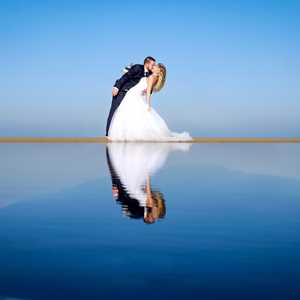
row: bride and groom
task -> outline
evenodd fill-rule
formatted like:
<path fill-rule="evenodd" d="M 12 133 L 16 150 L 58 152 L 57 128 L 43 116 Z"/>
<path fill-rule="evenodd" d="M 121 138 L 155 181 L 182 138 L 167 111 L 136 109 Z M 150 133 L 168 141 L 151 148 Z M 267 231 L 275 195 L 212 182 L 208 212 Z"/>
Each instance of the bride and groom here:
<path fill-rule="evenodd" d="M 153 92 L 159 92 L 164 86 L 166 78 L 166 67 L 160 63 L 156 64 L 156 60 L 149 56 L 144 59 L 144 65 L 136 64 L 130 67 L 124 75 L 116 81 L 112 91 L 112 103 L 107 121 L 106 132 L 107 138 L 111 141 L 191 141 L 192 137 L 186 132 L 179 133 L 171 131 L 163 119 L 151 106 L 151 97 Z"/>
<path fill-rule="evenodd" d="M 152 224 L 166 216 L 166 206 L 164 194 L 156 187 L 159 187 L 157 173 L 162 170 L 170 154 L 176 152 L 183 152 L 187 153 L 190 149 L 192 143 L 156 143 L 143 142 L 139 143 L 108 143 L 106 147 L 106 158 L 109 171 L 111 176 L 112 186 L 112 193 L 113 197 L 122 207 L 122 212 L 124 215 L 134 219 L 143 219 L 145 223 Z M 151 181 L 155 182 L 154 186 Z"/>

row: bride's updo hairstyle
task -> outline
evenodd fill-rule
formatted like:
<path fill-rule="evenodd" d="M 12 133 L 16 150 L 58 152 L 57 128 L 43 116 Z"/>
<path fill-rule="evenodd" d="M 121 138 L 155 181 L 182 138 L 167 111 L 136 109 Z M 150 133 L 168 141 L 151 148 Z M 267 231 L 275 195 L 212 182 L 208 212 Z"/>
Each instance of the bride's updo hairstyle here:
<path fill-rule="evenodd" d="M 158 79 L 156 83 L 153 88 L 154 92 L 156 92 L 160 91 L 163 87 L 165 83 L 166 79 L 166 67 L 161 63 L 157 64 L 157 66 L 159 69 L 158 75 Z"/>

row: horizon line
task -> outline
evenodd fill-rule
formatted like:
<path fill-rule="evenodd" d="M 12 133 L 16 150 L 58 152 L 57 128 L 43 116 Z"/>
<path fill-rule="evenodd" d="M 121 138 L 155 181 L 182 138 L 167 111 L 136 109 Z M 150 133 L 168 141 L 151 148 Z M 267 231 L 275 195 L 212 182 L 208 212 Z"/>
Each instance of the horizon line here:
<path fill-rule="evenodd" d="M 0 143 L 98 143 L 103 144 L 112 143 L 105 136 L 101 136 L 99 137 L 0 137 Z M 176 141 L 176 143 L 300 143 L 300 137 L 296 138 L 280 137 L 275 138 L 273 137 L 196 137 L 189 141 Z M 169 143 L 174 141 L 134 141 L 143 143 L 148 142 L 154 142 L 163 143 L 167 142 Z"/>

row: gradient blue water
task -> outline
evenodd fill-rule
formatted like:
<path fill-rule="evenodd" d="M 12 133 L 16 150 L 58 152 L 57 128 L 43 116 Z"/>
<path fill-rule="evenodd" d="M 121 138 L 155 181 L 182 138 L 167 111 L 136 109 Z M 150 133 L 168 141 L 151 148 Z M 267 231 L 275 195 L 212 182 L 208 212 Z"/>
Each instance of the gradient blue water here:
<path fill-rule="evenodd" d="M 189 299 L 299 299 L 300 295 L 300 144 L 193 144 L 188 152 L 174 151 L 170 153 L 161 168 L 151 175 L 151 184 L 164 195 L 166 209 L 166 216 L 150 225 L 143 222 L 143 218 L 133 219 L 125 216 L 120 205 L 112 196 L 112 182 L 107 163 L 105 146 L 94 144 L 0 144 L 0 298 L 35 299 L 179 299 L 185 297 Z"/>

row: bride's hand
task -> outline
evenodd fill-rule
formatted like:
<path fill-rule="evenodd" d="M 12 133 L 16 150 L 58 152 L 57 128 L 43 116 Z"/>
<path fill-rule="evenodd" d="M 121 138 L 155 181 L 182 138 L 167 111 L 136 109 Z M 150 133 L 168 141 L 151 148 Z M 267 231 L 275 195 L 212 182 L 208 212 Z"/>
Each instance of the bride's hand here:
<path fill-rule="evenodd" d="M 113 87 L 112 92 L 112 96 L 117 96 L 117 95 L 119 91 L 119 89 L 115 87 Z"/>

